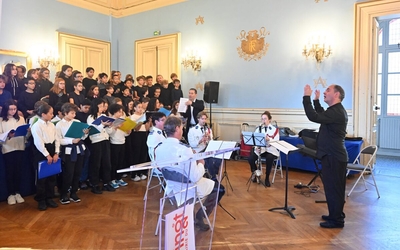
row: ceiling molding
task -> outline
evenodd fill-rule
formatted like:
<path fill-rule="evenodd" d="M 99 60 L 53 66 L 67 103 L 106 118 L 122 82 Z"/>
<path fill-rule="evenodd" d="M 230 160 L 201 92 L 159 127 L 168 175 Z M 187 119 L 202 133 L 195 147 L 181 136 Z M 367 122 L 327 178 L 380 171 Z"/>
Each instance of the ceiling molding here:
<path fill-rule="evenodd" d="M 187 1 L 189 0 L 58 0 L 58 1 L 75 6 L 97 12 L 103 14 L 112 16 L 116 18 L 119 18 L 143 12 L 175 4 Z"/>

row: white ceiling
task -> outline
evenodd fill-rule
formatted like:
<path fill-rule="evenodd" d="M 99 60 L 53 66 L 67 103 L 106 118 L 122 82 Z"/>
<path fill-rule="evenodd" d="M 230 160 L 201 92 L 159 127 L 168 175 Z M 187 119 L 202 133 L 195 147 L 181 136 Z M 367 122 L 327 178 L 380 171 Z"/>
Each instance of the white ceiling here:
<path fill-rule="evenodd" d="M 82 8 L 101 13 L 106 15 L 110 15 L 117 18 L 127 16 L 134 14 L 159 8 L 178 3 L 188 1 L 186 0 L 57 0 L 64 3 L 69 4 Z"/>

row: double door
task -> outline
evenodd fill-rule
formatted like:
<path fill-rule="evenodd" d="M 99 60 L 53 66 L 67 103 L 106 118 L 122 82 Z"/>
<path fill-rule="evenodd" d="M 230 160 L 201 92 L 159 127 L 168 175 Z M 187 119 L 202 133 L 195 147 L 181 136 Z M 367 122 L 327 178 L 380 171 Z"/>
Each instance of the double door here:
<path fill-rule="evenodd" d="M 110 42 L 87 38 L 68 34 L 59 32 L 58 35 L 59 49 L 61 65 L 66 64 L 72 66 L 74 70 L 78 70 L 84 74 L 87 67 L 93 67 L 95 70 L 95 77 L 100 73 L 104 72 L 104 73 L 108 74 L 111 72 L 110 67 L 110 58 L 111 52 L 110 48 L 111 46 Z"/>
<path fill-rule="evenodd" d="M 176 33 L 170 35 L 160 36 L 152 38 L 139 40 L 135 41 L 135 72 L 136 76 L 145 75 L 145 76 L 150 75 L 155 79 L 157 75 L 163 75 L 164 79 L 168 79 L 171 73 L 180 73 L 180 65 L 179 61 L 180 55 L 179 53 L 180 49 L 180 33 Z"/>

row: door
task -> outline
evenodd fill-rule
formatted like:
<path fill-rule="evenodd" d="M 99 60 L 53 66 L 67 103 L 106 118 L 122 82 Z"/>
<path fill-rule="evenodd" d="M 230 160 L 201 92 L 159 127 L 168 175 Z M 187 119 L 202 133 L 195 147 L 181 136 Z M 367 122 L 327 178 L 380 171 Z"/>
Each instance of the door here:
<path fill-rule="evenodd" d="M 379 68 L 378 95 L 378 99 L 380 102 L 381 109 L 378 113 L 379 117 L 379 133 L 378 146 L 380 147 L 380 151 L 395 152 L 400 150 L 400 53 L 398 44 L 400 41 L 400 18 L 391 18 L 380 20 L 380 27 L 381 27 L 379 39 Z"/>
<path fill-rule="evenodd" d="M 154 77 L 160 74 L 164 76 L 164 79 L 168 79 L 171 73 L 180 73 L 180 65 L 179 61 L 180 55 L 180 33 L 175 34 L 169 35 L 135 41 L 135 73 L 137 76 L 142 75 L 151 75 Z"/>
<path fill-rule="evenodd" d="M 59 45 L 59 49 L 61 65 L 66 64 L 72 66 L 74 70 L 78 70 L 83 73 L 87 67 L 93 67 L 96 73 L 103 73 L 109 74 L 110 70 L 110 43 L 105 41 L 76 36 L 59 32 L 58 35 Z"/>

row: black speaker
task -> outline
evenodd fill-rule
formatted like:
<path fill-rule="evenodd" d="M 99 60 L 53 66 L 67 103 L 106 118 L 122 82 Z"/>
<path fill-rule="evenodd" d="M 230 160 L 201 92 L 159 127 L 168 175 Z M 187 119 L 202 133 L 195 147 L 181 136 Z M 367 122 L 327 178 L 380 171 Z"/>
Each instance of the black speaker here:
<path fill-rule="evenodd" d="M 207 81 L 204 85 L 204 93 L 203 100 L 208 103 L 218 103 L 219 86 L 219 82 L 211 81 Z"/>

